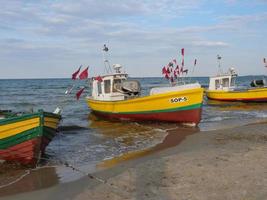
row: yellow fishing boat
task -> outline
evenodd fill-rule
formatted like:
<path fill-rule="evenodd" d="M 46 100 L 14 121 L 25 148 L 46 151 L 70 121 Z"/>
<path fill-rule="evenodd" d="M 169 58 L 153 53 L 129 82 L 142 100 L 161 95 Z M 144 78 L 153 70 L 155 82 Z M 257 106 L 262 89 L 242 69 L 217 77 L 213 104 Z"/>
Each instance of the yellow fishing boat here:
<path fill-rule="evenodd" d="M 128 80 L 128 74 L 121 72 L 122 65 L 116 64 L 113 66 L 115 73 L 110 69 L 108 74 L 103 76 L 92 79 L 92 95 L 87 98 L 88 105 L 96 115 L 110 119 L 142 121 L 146 120 L 151 121 L 164 121 L 181 123 L 195 126 L 201 121 L 201 115 L 203 95 L 203 89 L 199 83 L 184 84 L 162 87 L 156 87 L 151 89 L 148 95 L 144 96 L 140 96 L 141 90 L 140 83 L 135 80 Z"/>
<path fill-rule="evenodd" d="M 219 75 L 212 77 L 210 77 L 209 84 L 209 88 L 205 91 L 208 98 L 213 100 L 226 101 L 232 101 L 253 102 L 267 102 L 267 88 L 265 82 L 265 80 L 253 80 L 250 85 L 250 87 L 238 87 L 235 82 L 236 82 L 237 73 L 235 72 L 234 68 L 230 68 L 227 73 L 223 74 L 224 73 L 219 73 Z M 220 69 L 220 64 L 219 67 Z"/>

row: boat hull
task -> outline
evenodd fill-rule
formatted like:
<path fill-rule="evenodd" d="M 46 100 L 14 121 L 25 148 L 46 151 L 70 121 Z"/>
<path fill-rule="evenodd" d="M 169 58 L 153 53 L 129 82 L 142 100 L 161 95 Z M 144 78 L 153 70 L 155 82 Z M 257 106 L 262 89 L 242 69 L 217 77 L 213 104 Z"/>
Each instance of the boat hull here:
<path fill-rule="evenodd" d="M 230 101 L 249 102 L 267 102 L 267 88 L 254 88 L 256 89 L 252 89 L 237 91 L 226 91 L 210 90 L 206 90 L 206 95 L 209 99 L 221 101 Z"/>
<path fill-rule="evenodd" d="M 200 122 L 201 118 L 203 92 L 203 88 L 196 88 L 182 91 L 168 92 L 161 94 L 152 95 L 144 97 L 138 97 L 138 98 L 120 101 L 99 101 L 88 98 L 88 106 L 91 108 L 92 112 L 99 116 L 112 120 L 117 119 L 123 120 L 142 121 L 160 121 L 182 123 L 190 125 L 196 125 Z"/>
<path fill-rule="evenodd" d="M 45 151 L 46 147 L 56 134 L 56 130 L 60 120 L 60 117 L 61 116 L 41 111 L 34 114 L 29 114 L 17 117 L 8 118 L 0 121 L 0 159 L 8 161 L 16 162 L 20 163 L 24 165 L 33 165 L 37 164 L 41 156 Z"/>

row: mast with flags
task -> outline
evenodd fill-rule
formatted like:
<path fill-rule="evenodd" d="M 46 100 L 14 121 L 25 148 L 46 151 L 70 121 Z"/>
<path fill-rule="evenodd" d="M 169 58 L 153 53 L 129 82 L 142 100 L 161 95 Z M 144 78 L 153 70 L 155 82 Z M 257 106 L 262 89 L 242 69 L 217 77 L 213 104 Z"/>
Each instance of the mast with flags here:
<path fill-rule="evenodd" d="M 178 64 L 177 60 L 175 58 L 170 61 L 167 65 L 162 68 L 162 74 L 166 77 L 164 78 L 168 79 L 171 85 L 175 85 L 175 80 L 177 80 L 176 82 L 179 83 L 184 83 L 184 75 L 187 75 L 189 71 L 189 70 L 185 68 L 185 60 L 184 58 L 185 54 L 185 50 L 183 47 L 180 52 L 182 57 L 181 64 Z M 193 68 L 192 74 L 193 73 L 195 68 L 197 63 L 197 59 L 194 59 Z M 191 81 L 191 80 L 192 79 L 188 80 Z"/>
<path fill-rule="evenodd" d="M 72 85 L 65 91 L 65 95 L 63 101 L 64 102 L 66 101 L 64 99 L 69 95 L 70 95 L 75 87 L 76 83 L 77 83 L 76 80 L 86 80 L 87 83 L 88 77 L 88 72 L 89 66 L 86 68 L 80 73 L 82 66 L 81 64 L 80 67 L 72 74 L 71 79 L 74 81 Z M 62 104 L 57 107 L 54 112 L 54 113 L 59 114 L 63 111 L 62 110 L 66 103 L 62 103 Z M 76 98 L 78 101 L 81 95 L 85 89 L 85 86 L 84 86 L 77 92 L 76 93 Z"/>

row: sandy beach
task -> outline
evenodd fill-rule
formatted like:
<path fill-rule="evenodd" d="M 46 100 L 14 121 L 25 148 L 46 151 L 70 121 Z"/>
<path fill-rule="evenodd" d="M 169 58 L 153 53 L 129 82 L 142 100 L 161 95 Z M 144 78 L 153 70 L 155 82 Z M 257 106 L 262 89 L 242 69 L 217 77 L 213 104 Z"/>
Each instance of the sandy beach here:
<path fill-rule="evenodd" d="M 11 190 L 7 188 L 0 190 L 2 199 L 70 199 L 110 199 L 158 199 L 205 200 L 209 199 L 224 200 L 263 200 L 267 199 L 267 126 L 266 122 L 221 130 L 200 132 L 188 131 L 183 137 L 173 130 L 168 134 L 169 139 L 140 156 L 128 156 L 131 158 L 136 157 L 138 158 L 126 160 L 128 158 L 118 159 L 100 164 L 101 167 L 106 166 L 107 168 L 93 174 L 93 177 L 87 176 L 73 182 L 57 184 L 47 188 L 29 192 L 10 195 Z M 10 194 L 3 197 L 3 193 Z M 165 148 L 168 143 L 170 148 Z"/>

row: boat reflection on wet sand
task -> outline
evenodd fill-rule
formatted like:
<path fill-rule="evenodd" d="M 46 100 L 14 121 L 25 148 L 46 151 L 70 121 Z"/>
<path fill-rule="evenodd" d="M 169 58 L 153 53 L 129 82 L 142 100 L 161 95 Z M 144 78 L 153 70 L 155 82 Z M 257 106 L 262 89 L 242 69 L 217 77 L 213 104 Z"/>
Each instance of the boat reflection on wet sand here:
<path fill-rule="evenodd" d="M 180 126 L 176 124 L 170 123 L 154 123 L 156 122 L 133 123 L 125 122 L 124 126 L 121 126 L 122 122 L 112 123 L 108 121 L 104 121 L 103 119 L 98 119 L 94 114 L 90 114 L 91 123 L 90 126 L 91 128 L 95 128 L 99 130 L 99 132 L 106 136 L 111 137 L 117 137 L 123 135 L 127 135 L 122 142 L 129 145 L 133 144 L 136 137 L 144 137 L 148 140 L 157 134 L 157 131 L 162 133 L 160 135 L 161 139 L 158 143 L 153 145 L 146 148 L 140 148 L 137 150 L 130 151 L 122 153 L 122 154 L 109 159 L 104 160 L 97 165 L 98 169 L 107 168 L 111 167 L 122 162 L 132 159 L 137 158 L 151 154 L 158 151 L 173 147 L 177 145 L 183 141 L 187 136 L 194 134 L 200 131 L 198 127 L 191 128 L 193 127 Z M 163 131 L 166 134 L 162 134 Z"/>
<path fill-rule="evenodd" d="M 0 188 L 0 197 L 11 195 L 14 195 L 20 193 L 28 192 L 41 189 L 50 187 L 59 183 L 59 179 L 56 172 L 56 168 L 54 167 L 47 167 L 35 170 L 31 170 L 20 166 L 14 166 L 14 164 L 11 164 L 5 163 L 0 165 L 0 180 L 1 186 L 6 185 L 6 187 L 4 187 Z M 18 180 L 20 181 L 15 181 Z"/>

